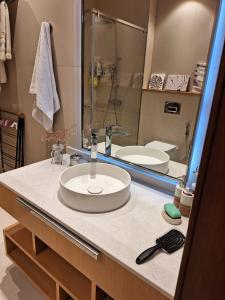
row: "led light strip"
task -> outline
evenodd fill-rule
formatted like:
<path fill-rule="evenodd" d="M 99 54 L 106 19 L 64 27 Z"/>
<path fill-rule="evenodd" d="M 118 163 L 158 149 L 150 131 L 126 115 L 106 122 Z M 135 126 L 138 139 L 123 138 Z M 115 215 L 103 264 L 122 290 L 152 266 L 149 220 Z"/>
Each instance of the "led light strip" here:
<path fill-rule="evenodd" d="M 198 118 L 196 128 L 193 144 L 193 148 L 192 152 L 189 166 L 189 170 L 187 178 L 187 185 L 191 188 L 192 183 L 196 182 L 196 171 L 199 168 L 200 164 L 206 135 L 213 101 L 218 75 L 225 39 L 225 1 L 221 0 L 216 24 L 214 37 L 213 39 L 209 62 L 206 80 L 204 89 Z"/>

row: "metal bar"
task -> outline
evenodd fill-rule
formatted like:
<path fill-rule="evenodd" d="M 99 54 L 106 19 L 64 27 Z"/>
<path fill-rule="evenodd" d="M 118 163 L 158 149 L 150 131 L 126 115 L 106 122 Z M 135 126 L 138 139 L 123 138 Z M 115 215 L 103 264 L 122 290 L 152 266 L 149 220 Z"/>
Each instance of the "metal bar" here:
<path fill-rule="evenodd" d="M 19 117 L 18 122 L 17 136 L 16 139 L 16 153 L 15 164 L 15 168 L 16 170 L 18 166 L 18 162 L 19 156 L 18 156 L 20 144 L 20 139 L 19 141 L 20 137 L 21 124 L 21 120 Z"/>
<path fill-rule="evenodd" d="M 97 260 L 101 252 L 85 241 L 78 236 L 71 232 L 52 218 L 48 216 L 47 215 L 36 208 L 31 204 L 30 204 L 25 200 L 19 197 L 16 200 L 18 204 L 22 206 L 26 209 L 33 215 L 52 228 L 69 240 L 75 245 L 79 248 L 84 251 L 96 260 Z"/>
<path fill-rule="evenodd" d="M 13 169 L 14 169 L 14 166 L 11 165 L 6 162 L 4 162 L 4 166 L 5 165 Z"/>
<path fill-rule="evenodd" d="M 18 116 L 18 117 L 22 114 L 15 113 L 5 110 L 0 110 L 0 113 L 4 113 L 9 114 L 16 116 Z"/>
<path fill-rule="evenodd" d="M 130 27 L 143 32 L 146 33 L 147 33 L 147 29 L 142 27 L 126 21 L 118 18 L 113 17 L 98 10 L 94 8 L 90 10 L 85 11 L 87 12 L 85 13 L 90 13 L 95 14 L 102 17 L 113 21 Z"/>
<path fill-rule="evenodd" d="M 16 146 L 14 145 L 8 144 L 10 143 L 2 142 L 0 140 L 0 144 L 1 146 L 4 145 L 11 147 L 16 149 Z"/>
<path fill-rule="evenodd" d="M 9 158 L 2 156 L 1 155 L 1 160 L 2 158 L 4 162 L 6 162 L 11 163 L 12 158 L 11 161 Z"/>
<path fill-rule="evenodd" d="M 15 160 L 16 158 L 16 157 L 4 152 L 3 150 L 3 159 L 4 157 L 4 156 L 10 159 Z"/>
<path fill-rule="evenodd" d="M 3 152 L 2 141 L 2 131 L 0 127 L 0 144 L 1 142 L 0 148 L 1 162 L 1 168 L 3 171 L 3 173 L 5 169 L 4 166 Z"/>
<path fill-rule="evenodd" d="M 1 133 L 14 138 L 18 136 L 15 134 L 10 133 L 3 131 L 1 131 Z"/>
<path fill-rule="evenodd" d="M 25 124 L 25 120 L 23 117 L 22 124 L 21 132 L 22 130 L 21 137 L 21 145 L 22 143 L 21 150 L 21 167 L 25 166 L 24 165 L 24 138 Z"/>

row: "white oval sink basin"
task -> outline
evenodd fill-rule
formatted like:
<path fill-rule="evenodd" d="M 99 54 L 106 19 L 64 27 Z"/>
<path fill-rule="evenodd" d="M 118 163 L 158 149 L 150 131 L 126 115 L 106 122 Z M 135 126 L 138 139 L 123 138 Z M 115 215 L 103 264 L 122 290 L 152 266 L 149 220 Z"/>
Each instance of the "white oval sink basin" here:
<path fill-rule="evenodd" d="M 128 172 L 116 166 L 103 163 L 83 163 L 69 168 L 62 173 L 60 179 L 60 194 L 63 202 L 69 207 L 80 211 L 92 213 L 108 212 L 122 207 L 130 199 L 130 188 L 131 178 Z"/>
<path fill-rule="evenodd" d="M 168 154 L 162 151 L 154 149 L 150 149 L 143 146 L 128 146 L 121 149 L 116 152 L 116 157 L 117 157 L 128 162 L 142 166 L 158 172 L 164 173 L 164 174 L 168 172 L 169 168 L 169 162 L 170 158 Z"/>

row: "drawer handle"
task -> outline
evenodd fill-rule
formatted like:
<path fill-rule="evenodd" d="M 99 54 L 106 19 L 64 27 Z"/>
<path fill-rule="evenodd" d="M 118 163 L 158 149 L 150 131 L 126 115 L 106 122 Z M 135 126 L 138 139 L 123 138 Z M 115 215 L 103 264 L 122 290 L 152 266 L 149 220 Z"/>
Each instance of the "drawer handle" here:
<path fill-rule="evenodd" d="M 33 215 L 55 230 L 69 240 L 75 245 L 82 250 L 88 254 L 93 258 L 94 258 L 96 261 L 101 253 L 101 252 L 85 241 L 78 236 L 71 232 L 63 226 L 53 219 L 42 212 L 31 204 L 30 204 L 25 200 L 18 197 L 16 200 L 18 204 L 27 210 Z"/>

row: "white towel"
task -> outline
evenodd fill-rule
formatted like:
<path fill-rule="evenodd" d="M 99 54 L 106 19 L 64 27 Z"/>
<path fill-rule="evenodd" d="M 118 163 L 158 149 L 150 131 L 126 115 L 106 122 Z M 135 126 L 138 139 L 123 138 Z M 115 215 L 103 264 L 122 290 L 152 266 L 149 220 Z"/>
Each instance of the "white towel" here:
<path fill-rule="evenodd" d="M 11 39 L 10 24 L 8 7 L 5 1 L 2 1 L 0 5 L 0 84 L 5 83 L 7 82 L 7 78 L 5 68 L 4 61 L 12 59 L 11 46 Z M 1 85 L 0 87 L 0 92 L 1 90 Z"/>
<path fill-rule="evenodd" d="M 59 98 L 57 93 L 55 80 L 53 68 L 52 56 L 50 34 L 50 25 L 44 21 L 41 26 L 41 29 L 38 46 L 35 62 L 32 80 L 31 82 L 30 91 L 31 94 L 36 94 L 36 104 L 32 111 L 32 115 L 35 120 L 44 127 L 47 132 L 51 132 L 53 127 L 53 121 L 54 115 L 60 108 Z"/>
<path fill-rule="evenodd" d="M 1 62 L 0 60 L 0 83 L 6 83 L 7 81 L 5 69 L 4 62 Z"/>
<path fill-rule="evenodd" d="M 0 5 L 0 60 L 4 62 L 4 61 L 12 59 L 11 46 L 11 39 L 10 24 L 8 7 L 5 1 L 2 1 Z"/>

